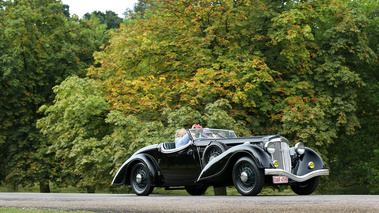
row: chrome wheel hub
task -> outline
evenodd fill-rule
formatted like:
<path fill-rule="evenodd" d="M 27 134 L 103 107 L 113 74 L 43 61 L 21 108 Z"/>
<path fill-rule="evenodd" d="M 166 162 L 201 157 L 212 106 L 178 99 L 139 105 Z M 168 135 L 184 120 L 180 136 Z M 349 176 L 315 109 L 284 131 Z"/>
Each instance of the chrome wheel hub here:
<path fill-rule="evenodd" d="M 136 181 L 137 183 L 141 183 L 142 181 L 142 175 L 141 174 L 137 174 L 136 177 Z"/>
<path fill-rule="evenodd" d="M 241 180 L 243 183 L 247 183 L 246 182 L 248 179 L 248 174 L 246 172 L 242 172 L 240 175 Z"/>

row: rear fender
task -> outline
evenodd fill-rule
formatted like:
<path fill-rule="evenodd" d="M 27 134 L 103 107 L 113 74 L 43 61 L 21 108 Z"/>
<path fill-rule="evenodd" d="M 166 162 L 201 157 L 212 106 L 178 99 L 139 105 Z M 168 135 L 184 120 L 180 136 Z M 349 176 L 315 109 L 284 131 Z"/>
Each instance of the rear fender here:
<path fill-rule="evenodd" d="M 267 168 L 271 167 L 271 159 L 269 155 L 262 149 L 254 145 L 246 144 L 235 146 L 227 150 L 215 158 L 206 165 L 199 176 L 197 182 L 199 182 L 220 176 L 226 171 L 229 166 L 233 166 L 236 160 L 243 156 L 247 156 L 251 157 L 256 164 L 258 168 Z"/>
<path fill-rule="evenodd" d="M 141 162 L 145 164 L 148 168 L 149 170 L 150 180 L 153 181 L 149 184 L 155 185 L 157 184 L 159 167 L 157 162 L 150 155 L 144 154 L 135 154 L 137 155 L 133 155 L 126 161 L 124 163 L 120 168 L 114 178 L 112 182 L 112 185 L 117 186 L 128 185 L 126 186 L 130 185 L 130 173 L 132 168 L 136 163 Z"/>

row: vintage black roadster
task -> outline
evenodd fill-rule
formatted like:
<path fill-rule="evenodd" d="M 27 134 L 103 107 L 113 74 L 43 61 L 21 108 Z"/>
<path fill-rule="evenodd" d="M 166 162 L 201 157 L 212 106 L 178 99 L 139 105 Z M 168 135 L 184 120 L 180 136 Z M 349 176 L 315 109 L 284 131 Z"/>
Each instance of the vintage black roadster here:
<path fill-rule="evenodd" d="M 184 146 L 176 148 L 174 142 L 161 143 L 148 146 L 137 151 L 121 166 L 113 180 L 112 184 L 116 186 L 131 186 L 136 195 L 149 195 L 155 187 L 164 187 L 168 190 L 184 189 L 191 195 L 203 195 L 209 186 L 220 187 L 234 185 L 240 194 L 249 196 L 259 194 L 265 185 L 285 184 L 290 186 L 294 192 L 300 195 L 308 195 L 315 191 L 319 183 L 320 176 L 329 174 L 320 156 L 313 150 L 304 146 L 300 141 L 294 147 L 290 147 L 287 139 L 279 135 L 244 137 L 237 137 L 233 130 L 205 129 L 188 129 L 187 133 L 190 137 L 190 141 Z"/>

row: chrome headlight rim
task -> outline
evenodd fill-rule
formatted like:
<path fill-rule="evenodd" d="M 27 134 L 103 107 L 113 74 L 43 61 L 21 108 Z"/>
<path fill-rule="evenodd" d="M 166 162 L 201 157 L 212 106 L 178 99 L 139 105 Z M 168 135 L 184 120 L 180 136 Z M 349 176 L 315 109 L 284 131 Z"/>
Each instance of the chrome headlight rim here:
<path fill-rule="evenodd" d="M 275 151 L 275 144 L 272 142 L 268 142 L 265 144 L 265 148 L 268 153 L 273 154 Z"/>
<path fill-rule="evenodd" d="M 299 142 L 295 145 L 295 149 L 296 153 L 300 154 L 298 155 L 303 155 L 305 152 L 305 145 L 301 142 Z"/>

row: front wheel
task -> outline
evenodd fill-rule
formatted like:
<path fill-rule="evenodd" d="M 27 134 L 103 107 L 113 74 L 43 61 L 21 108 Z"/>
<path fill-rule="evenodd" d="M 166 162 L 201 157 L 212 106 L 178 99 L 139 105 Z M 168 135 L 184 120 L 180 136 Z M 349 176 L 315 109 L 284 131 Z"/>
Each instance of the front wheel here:
<path fill-rule="evenodd" d="M 301 195 L 308 195 L 314 192 L 318 186 L 320 180 L 320 176 L 318 176 L 304 182 L 295 184 L 290 186 L 291 188 L 296 194 Z"/>
<path fill-rule="evenodd" d="M 141 162 L 140 162 L 135 165 L 134 166 L 131 171 L 130 182 L 131 180 L 131 186 L 136 195 L 141 196 L 147 196 L 152 192 L 154 188 L 151 184 L 150 181 L 151 183 L 148 167 L 147 169 L 146 165 Z"/>
<path fill-rule="evenodd" d="M 263 187 L 264 183 L 264 177 L 263 170 L 260 170 L 256 165 L 252 159 L 248 157 L 243 157 L 236 162 L 233 168 L 232 177 L 234 185 L 237 190 L 241 195 L 250 196 L 254 196 L 260 193 Z"/>

